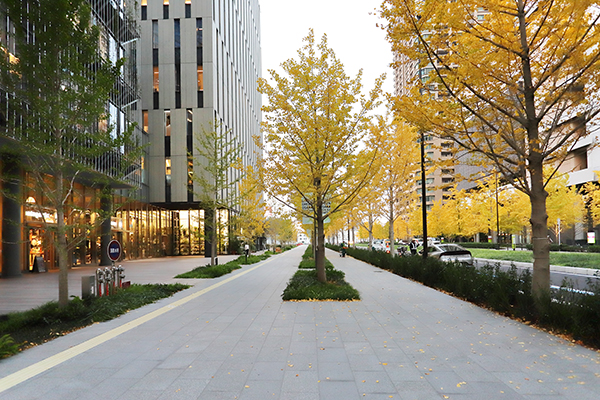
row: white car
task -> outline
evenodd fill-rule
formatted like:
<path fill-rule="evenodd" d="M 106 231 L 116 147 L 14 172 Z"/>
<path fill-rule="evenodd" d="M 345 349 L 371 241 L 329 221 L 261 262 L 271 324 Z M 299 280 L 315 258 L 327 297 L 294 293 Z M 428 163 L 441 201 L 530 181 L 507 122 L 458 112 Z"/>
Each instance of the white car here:
<path fill-rule="evenodd" d="M 473 257 L 470 251 L 461 246 L 457 244 L 451 243 L 446 244 L 432 244 L 428 245 L 428 256 L 440 259 L 441 261 L 452 262 L 459 262 L 466 265 L 473 265 Z"/>
<path fill-rule="evenodd" d="M 386 239 L 382 240 L 377 239 L 373 241 L 373 249 L 379 251 L 384 251 L 388 253 L 390 252 L 390 249 L 389 240 Z"/>

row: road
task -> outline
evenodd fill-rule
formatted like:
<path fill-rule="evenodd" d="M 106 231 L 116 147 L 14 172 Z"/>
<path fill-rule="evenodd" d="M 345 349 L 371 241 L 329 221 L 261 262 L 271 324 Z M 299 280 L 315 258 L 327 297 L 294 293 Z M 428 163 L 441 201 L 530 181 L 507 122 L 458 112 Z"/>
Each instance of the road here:
<path fill-rule="evenodd" d="M 599 270 L 571 267 L 551 266 L 551 274 L 550 272 L 551 285 L 554 289 L 560 287 L 565 281 L 565 280 L 571 283 L 573 288 L 577 290 L 583 290 L 587 291 L 591 290 L 592 286 L 600 284 L 600 279 L 594 274 Z M 514 262 L 501 260 L 479 259 L 475 259 L 475 266 L 480 267 L 486 265 L 500 265 L 501 269 L 505 271 L 515 265 L 520 273 L 526 269 L 533 270 L 533 263 Z"/>

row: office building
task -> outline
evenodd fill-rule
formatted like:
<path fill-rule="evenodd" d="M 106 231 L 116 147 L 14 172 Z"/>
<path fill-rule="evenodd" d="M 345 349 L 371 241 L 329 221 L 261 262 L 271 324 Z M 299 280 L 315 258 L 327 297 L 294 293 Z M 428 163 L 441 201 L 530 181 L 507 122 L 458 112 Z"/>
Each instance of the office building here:
<path fill-rule="evenodd" d="M 256 88 L 261 69 L 260 14 L 258 0 L 229 1 L 225 0 L 141 0 L 140 17 L 141 40 L 138 58 L 140 69 L 140 87 L 142 98 L 143 130 L 149 134 L 150 144 L 147 164 L 150 186 L 149 201 L 153 204 L 173 211 L 173 243 L 172 254 L 204 254 L 204 220 L 208 218 L 201 203 L 201 189 L 191 176 L 202 167 L 203 162 L 198 155 L 195 135 L 214 129 L 215 123 L 221 130 L 229 132 L 229 145 L 240 147 L 243 166 L 255 165 L 258 152 L 252 137 L 260 135 L 261 97 Z M 228 210 L 222 210 L 218 218 L 227 226 Z M 239 171 L 231 170 L 230 179 L 235 180 Z"/>
<path fill-rule="evenodd" d="M 230 133 L 231 145 L 241 145 L 244 165 L 255 164 L 257 153 L 252 136 L 260 136 L 261 98 L 256 89 L 261 67 L 260 40 L 260 21 L 258 0 L 238 1 L 213 0 L 142 1 L 138 4 L 117 0 L 89 0 L 92 12 L 92 22 L 100 28 L 98 52 L 112 62 L 125 58 L 116 89 L 106 107 L 108 125 L 115 126 L 115 136 L 136 122 L 135 135 L 145 151 L 128 169 L 125 178 L 112 183 L 113 197 L 101 200 L 93 181 L 87 180 L 76 181 L 70 206 L 80 210 L 88 228 L 81 228 L 82 240 L 69 251 L 70 266 L 108 264 L 106 250 L 108 239 L 121 241 L 125 260 L 170 255 L 204 254 L 203 210 L 190 174 L 202 168 L 202 161 L 195 158 L 194 134 L 209 128 L 215 120 Z M 56 222 L 56 211 L 45 205 L 43 196 L 28 196 L 24 190 L 22 202 L 3 196 L 0 206 L 3 223 L 0 233 L 2 261 L 0 271 L 2 277 L 15 276 L 34 269 L 36 260 L 42 260 L 48 270 L 57 268 L 55 249 L 48 231 Z M 11 93 L 0 87 L 0 123 L 4 128 L 14 117 Z M 11 57 L 18 56 L 10 35 L 12 21 L 2 17 L 0 21 L 0 39 Z M 111 163 L 121 159 L 128 149 L 122 148 L 121 153 L 97 160 L 92 166 L 96 173 L 111 177 Z M 16 139 L 5 127 L 0 134 L 0 141 L 4 144 Z M 19 171 L 20 179 L 14 186 L 26 187 L 28 180 L 27 171 Z M 112 212 L 112 217 L 97 224 L 99 210 Z M 11 182 L 4 181 L 3 190 L 11 189 Z M 2 168 L 10 164 L 0 156 Z M 228 213 L 224 211 L 221 219 L 226 221 Z"/>

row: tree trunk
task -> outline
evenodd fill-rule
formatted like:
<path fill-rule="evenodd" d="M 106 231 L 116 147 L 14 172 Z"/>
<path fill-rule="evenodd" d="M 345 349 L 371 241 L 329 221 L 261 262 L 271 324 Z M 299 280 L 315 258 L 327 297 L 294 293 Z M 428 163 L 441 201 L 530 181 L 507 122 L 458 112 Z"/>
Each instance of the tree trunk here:
<path fill-rule="evenodd" d="M 322 206 L 321 202 L 318 202 L 317 209 L 317 238 L 316 242 L 317 244 L 315 262 L 318 282 L 327 283 L 325 267 L 325 251 L 324 244 L 325 240 L 324 233 L 324 225 L 322 211 Z"/>
<path fill-rule="evenodd" d="M 63 174 L 59 167 L 59 169 L 55 176 L 56 182 L 56 191 L 58 200 L 57 203 L 57 236 L 56 241 L 57 259 L 59 268 L 58 297 L 58 303 L 60 308 L 67 306 L 69 301 L 68 280 L 68 269 L 69 267 L 68 252 L 65 221 L 65 210 L 64 203 L 60 199 L 64 194 L 64 185 Z"/>
<path fill-rule="evenodd" d="M 369 246 L 368 250 L 371 251 L 373 248 L 373 227 L 374 223 L 372 214 L 369 214 L 368 220 L 369 226 Z"/>
<path fill-rule="evenodd" d="M 546 200 L 547 194 L 544 187 L 543 172 L 543 163 L 541 161 L 534 163 L 530 163 L 531 183 L 531 204 L 532 208 L 530 221 L 532 228 L 533 253 L 534 261 L 533 265 L 532 288 L 533 296 L 539 299 L 548 292 L 550 287 L 549 244 L 548 237 Z"/>
<path fill-rule="evenodd" d="M 212 214 L 211 245 L 211 264 L 212 266 L 216 265 L 217 240 L 217 209 L 216 207 L 212 210 L 213 216 Z"/>

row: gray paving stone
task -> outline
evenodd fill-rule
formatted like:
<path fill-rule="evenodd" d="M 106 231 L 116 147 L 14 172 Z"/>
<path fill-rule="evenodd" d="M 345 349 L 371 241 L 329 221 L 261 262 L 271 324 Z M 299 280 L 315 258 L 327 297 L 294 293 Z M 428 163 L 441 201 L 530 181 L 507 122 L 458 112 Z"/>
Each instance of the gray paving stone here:
<path fill-rule="evenodd" d="M 286 362 L 281 362 L 277 361 L 269 362 L 260 361 L 255 363 L 252 367 L 249 378 L 250 380 L 281 381 L 284 375 L 284 370 L 287 364 Z"/>
<path fill-rule="evenodd" d="M 249 380 L 241 392 L 239 399 L 242 400 L 259 400 L 278 399 L 280 395 L 281 389 L 281 379 L 269 381 L 270 380 Z"/>
<path fill-rule="evenodd" d="M 154 369 L 147 374 L 136 383 L 132 388 L 132 390 L 138 390 L 163 391 L 173 383 L 181 374 L 183 370 L 169 369 Z"/>
<path fill-rule="evenodd" d="M 206 387 L 209 381 L 208 380 L 192 379 L 185 379 L 177 378 L 158 398 L 158 400 L 170 400 L 197 399 Z"/>
<path fill-rule="evenodd" d="M 321 399 L 334 399 L 355 400 L 363 398 L 359 394 L 355 381 L 321 381 L 319 385 L 319 391 Z"/>
<path fill-rule="evenodd" d="M 318 370 L 319 378 L 322 382 L 329 381 L 354 381 L 354 376 L 353 372 L 349 363 L 333 362 L 319 362 L 318 366 Z"/>
<path fill-rule="evenodd" d="M 320 396 L 318 392 L 282 392 L 281 395 L 280 400 L 321 400 Z"/>

